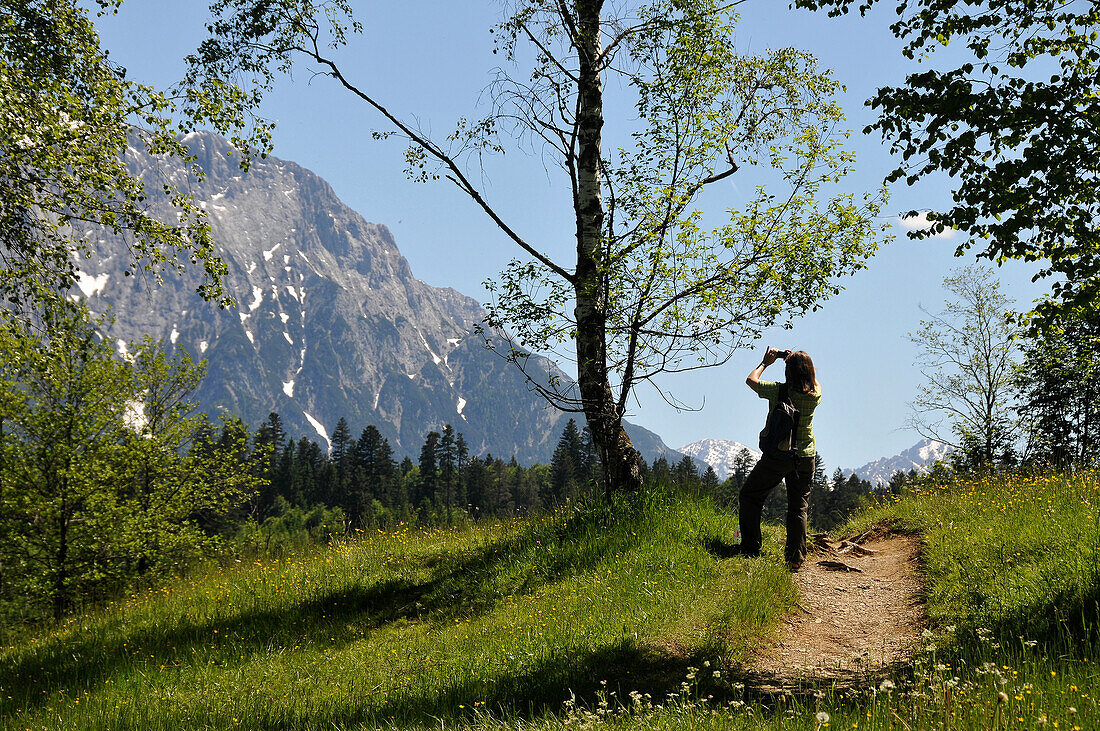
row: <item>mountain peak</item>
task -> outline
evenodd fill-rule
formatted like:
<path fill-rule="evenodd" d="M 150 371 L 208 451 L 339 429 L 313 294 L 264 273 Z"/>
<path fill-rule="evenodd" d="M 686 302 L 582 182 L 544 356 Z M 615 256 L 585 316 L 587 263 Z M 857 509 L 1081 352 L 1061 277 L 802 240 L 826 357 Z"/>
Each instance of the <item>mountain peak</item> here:
<path fill-rule="evenodd" d="M 720 480 L 724 480 L 736 470 L 737 461 L 742 458 L 742 452 L 747 452 L 753 464 L 760 456 L 760 452 L 737 441 L 713 439 L 703 439 L 681 447 L 677 451 L 687 455 L 712 467 Z"/>
<path fill-rule="evenodd" d="M 847 476 L 853 473 L 875 485 L 884 485 L 889 483 L 891 477 L 898 471 L 907 472 L 911 470 L 926 471 L 933 463 L 943 460 L 953 450 L 949 445 L 930 439 L 922 439 L 913 446 L 892 457 L 885 457 L 875 460 L 855 469 L 844 469 L 843 473 Z"/>

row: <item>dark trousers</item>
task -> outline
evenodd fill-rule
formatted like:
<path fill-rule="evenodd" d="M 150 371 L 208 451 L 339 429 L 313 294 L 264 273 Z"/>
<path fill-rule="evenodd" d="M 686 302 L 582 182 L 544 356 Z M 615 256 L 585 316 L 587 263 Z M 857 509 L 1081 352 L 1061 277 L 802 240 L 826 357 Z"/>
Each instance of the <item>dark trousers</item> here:
<path fill-rule="evenodd" d="M 740 491 L 739 504 L 739 516 L 742 552 L 749 555 L 759 554 L 762 545 L 761 524 L 762 509 L 768 494 L 783 480 L 786 484 L 788 503 L 786 522 L 786 534 L 785 557 L 787 562 L 802 564 L 807 554 L 808 507 L 815 467 L 813 457 L 778 459 L 762 456 L 747 477 Z"/>

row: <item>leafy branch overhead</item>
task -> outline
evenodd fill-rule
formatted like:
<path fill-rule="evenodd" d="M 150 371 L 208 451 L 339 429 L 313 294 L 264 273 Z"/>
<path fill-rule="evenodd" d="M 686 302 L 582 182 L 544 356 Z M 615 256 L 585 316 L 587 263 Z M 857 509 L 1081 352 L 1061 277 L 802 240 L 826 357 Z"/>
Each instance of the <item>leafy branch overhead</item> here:
<path fill-rule="evenodd" d="M 867 129 L 880 131 L 903 161 L 888 178 L 913 183 L 932 174 L 947 173 L 952 179 L 954 201 L 949 209 L 929 215 L 935 226 L 914 236 L 930 236 L 950 226 L 971 234 L 956 253 L 975 248 L 978 256 L 999 262 L 1009 258 L 1042 263 L 1036 278 L 1050 278 L 1052 296 L 1037 309 L 1042 316 L 1092 309 L 1100 297 L 1100 244 L 1096 223 L 1100 208 L 1100 72 L 1100 10 L 1095 2 L 1077 0 L 970 0 L 958 3 L 923 0 L 897 3 L 892 32 L 906 43 L 903 54 L 923 61 L 950 44 L 964 46 L 971 60 L 947 70 L 932 69 L 907 76 L 904 85 L 882 88 L 867 104 L 881 111 L 879 119 Z M 795 0 L 800 7 L 825 8 L 834 16 L 856 7 L 866 14 L 877 0 Z"/>
<path fill-rule="evenodd" d="M 185 180 L 143 181 L 126 166 L 127 150 L 143 146 L 155 155 L 189 156 L 169 118 L 174 104 L 169 97 L 128 78 L 125 70 L 108 61 L 87 12 L 69 0 L 44 3 L 31 0 L 4 0 L 0 5 L 0 165 L 0 294 L 17 309 L 36 309 L 76 284 L 80 259 L 91 256 L 95 249 L 84 233 L 96 226 L 126 236 L 132 258 L 127 274 L 147 271 L 157 274 L 166 267 L 181 269 L 187 263 L 198 264 L 205 274 L 199 291 L 207 298 L 227 301 L 220 284 L 226 268 L 216 257 L 207 221 L 188 193 Z M 177 213 L 175 220 L 162 221 L 150 213 L 149 200 L 164 195 Z M 103 12 L 115 8 L 118 2 L 99 2 Z"/>
<path fill-rule="evenodd" d="M 771 325 L 788 323 L 838 291 L 837 278 L 860 269 L 876 248 L 881 191 L 859 196 L 838 187 L 855 160 L 843 147 L 842 112 L 833 98 L 840 85 L 807 54 L 790 48 L 745 57 L 734 49 L 735 3 L 687 0 L 612 3 L 601 0 L 522 0 L 493 31 L 497 54 L 506 61 L 489 86 L 489 109 L 481 119 L 461 119 L 453 133 L 438 141 L 382 104 L 339 63 L 337 49 L 362 30 L 344 0 L 218 0 L 208 38 L 191 58 L 188 81 L 192 115 L 226 131 L 239 128 L 282 72 L 302 60 L 315 72 L 330 76 L 391 125 L 377 136 L 396 134 L 408 139 L 407 171 L 414 180 L 447 179 L 469 197 L 523 253 L 490 284 L 489 325 L 511 333 L 513 346 L 504 354 L 525 369 L 525 349 L 552 351 L 577 363 L 577 385 L 528 373 L 533 385 L 558 407 L 585 413 L 612 486 L 637 483 L 637 464 L 620 422 L 634 388 L 663 374 L 721 363 Z M 514 144 L 549 162 L 574 222 L 575 257 L 557 257 L 541 247 L 483 193 L 471 171 Z M 605 80 L 619 79 L 606 87 L 623 96 L 605 104 Z M 259 120 L 252 133 L 262 138 L 270 126 Z M 622 136 L 605 146 L 604 134 Z M 748 194 L 729 184 L 738 179 Z"/>

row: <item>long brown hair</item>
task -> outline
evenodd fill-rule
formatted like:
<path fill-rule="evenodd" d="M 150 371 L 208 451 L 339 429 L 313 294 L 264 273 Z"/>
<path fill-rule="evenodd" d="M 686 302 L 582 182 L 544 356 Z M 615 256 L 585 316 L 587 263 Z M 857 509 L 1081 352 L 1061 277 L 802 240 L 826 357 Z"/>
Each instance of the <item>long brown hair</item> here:
<path fill-rule="evenodd" d="M 785 380 L 789 387 L 807 394 L 813 394 L 816 390 L 816 375 L 814 366 L 811 357 L 804 351 L 794 351 L 785 360 Z"/>

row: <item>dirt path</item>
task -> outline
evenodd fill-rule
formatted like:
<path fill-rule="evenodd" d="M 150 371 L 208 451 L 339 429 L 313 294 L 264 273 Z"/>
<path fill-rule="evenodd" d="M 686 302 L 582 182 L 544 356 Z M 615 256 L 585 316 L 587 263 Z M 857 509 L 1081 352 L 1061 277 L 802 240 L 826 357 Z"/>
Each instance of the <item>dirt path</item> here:
<path fill-rule="evenodd" d="M 918 539 L 909 536 L 890 535 L 868 538 L 859 543 L 821 541 L 794 578 L 801 596 L 799 607 L 787 616 L 779 637 L 747 669 L 760 687 L 787 688 L 814 681 L 844 682 L 881 672 L 885 667 L 908 661 L 924 624 L 917 571 Z"/>

